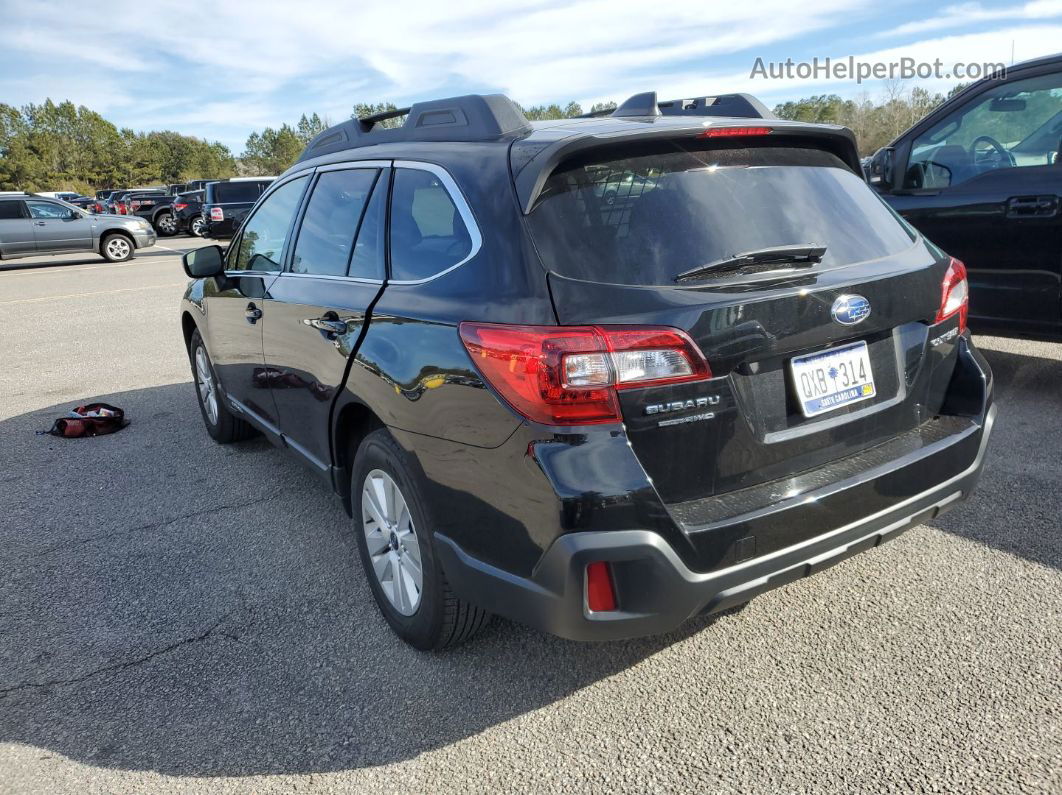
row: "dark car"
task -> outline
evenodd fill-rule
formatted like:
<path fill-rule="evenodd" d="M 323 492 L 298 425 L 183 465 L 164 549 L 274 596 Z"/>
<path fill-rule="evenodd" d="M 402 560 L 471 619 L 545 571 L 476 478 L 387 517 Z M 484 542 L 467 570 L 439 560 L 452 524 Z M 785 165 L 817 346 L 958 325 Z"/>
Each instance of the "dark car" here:
<path fill-rule="evenodd" d="M 84 196 L 77 196 L 73 198 L 66 199 L 67 203 L 71 204 L 87 212 L 96 213 L 97 201 L 94 197 Z"/>
<path fill-rule="evenodd" d="M 202 237 L 205 226 L 205 221 L 202 216 L 201 210 L 204 193 L 203 189 L 179 194 L 175 199 L 172 205 L 173 214 L 177 231 L 187 232 L 195 237 Z"/>
<path fill-rule="evenodd" d="M 779 121 L 750 98 L 701 98 L 660 103 L 650 94 L 633 97 L 608 117 L 530 123 L 505 96 L 469 96 L 415 104 L 411 109 L 346 122 L 321 134 L 260 199 L 225 252 L 211 245 L 185 255 L 189 283 L 180 317 L 206 429 L 217 442 L 234 442 L 257 430 L 310 466 L 343 500 L 375 600 L 394 631 L 417 648 L 438 648 L 465 639 L 494 612 L 572 639 L 612 639 L 669 631 L 695 616 L 739 606 L 761 592 L 821 570 L 956 506 L 977 482 L 994 417 L 991 372 L 966 330 L 966 283 L 964 267 L 898 219 L 863 181 L 853 134 L 843 127 Z M 637 175 L 640 192 L 610 206 L 600 191 L 603 174 Z M 380 120 L 406 113 L 404 126 L 380 130 Z"/>
<path fill-rule="evenodd" d="M 177 233 L 176 219 L 172 206 L 176 197 L 172 195 L 162 194 L 156 191 L 129 194 L 126 199 L 127 213 L 131 215 L 137 215 L 148 220 L 160 237 L 168 237 Z"/>
<path fill-rule="evenodd" d="M 156 188 L 134 188 L 132 189 L 124 189 L 114 192 L 108 200 L 108 207 L 107 212 L 120 215 L 131 215 L 131 198 L 135 195 L 139 196 L 150 195 L 158 197 L 167 195 L 164 189 Z"/>
<path fill-rule="evenodd" d="M 870 165 L 870 181 L 889 204 L 932 241 L 963 260 L 969 271 L 971 325 L 978 331 L 1062 339 L 1062 54 L 1009 67 L 1005 75 L 982 79 L 955 95 L 874 156 Z"/>
<path fill-rule="evenodd" d="M 204 222 L 204 236 L 214 238 L 228 238 L 232 237 L 258 199 L 273 182 L 275 177 L 239 178 L 208 183 L 204 189 L 204 196 L 201 212 Z"/>

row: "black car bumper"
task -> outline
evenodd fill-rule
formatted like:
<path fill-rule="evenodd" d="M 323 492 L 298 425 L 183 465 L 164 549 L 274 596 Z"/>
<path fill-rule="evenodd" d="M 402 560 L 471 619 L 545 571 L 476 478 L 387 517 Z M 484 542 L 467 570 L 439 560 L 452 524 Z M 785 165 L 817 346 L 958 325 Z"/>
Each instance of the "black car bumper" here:
<path fill-rule="evenodd" d="M 505 616 L 563 637 L 579 640 L 606 640 L 655 634 L 673 630 L 695 615 L 713 613 L 744 603 L 760 593 L 810 575 L 894 537 L 910 527 L 935 518 L 968 496 L 979 478 L 996 408 L 985 405 L 980 417 L 971 417 L 966 427 L 878 468 L 822 488 L 823 495 L 874 493 L 887 477 L 890 492 L 899 478 L 909 475 L 906 496 L 895 495 L 888 507 L 863 515 L 838 527 L 761 556 L 709 572 L 692 571 L 662 536 L 650 530 L 575 532 L 558 537 L 545 552 L 530 578 L 518 576 L 472 557 L 447 536 L 436 533 L 436 549 L 450 585 L 461 596 Z M 616 611 L 595 613 L 586 608 L 585 579 L 586 565 L 597 560 L 609 562 L 618 603 Z M 933 470 L 958 472 L 936 483 L 925 475 Z M 751 526 L 757 517 L 736 516 L 731 521 Z M 813 492 L 800 501 L 804 506 L 817 498 Z M 800 513 L 794 509 L 792 519 L 798 520 Z"/>

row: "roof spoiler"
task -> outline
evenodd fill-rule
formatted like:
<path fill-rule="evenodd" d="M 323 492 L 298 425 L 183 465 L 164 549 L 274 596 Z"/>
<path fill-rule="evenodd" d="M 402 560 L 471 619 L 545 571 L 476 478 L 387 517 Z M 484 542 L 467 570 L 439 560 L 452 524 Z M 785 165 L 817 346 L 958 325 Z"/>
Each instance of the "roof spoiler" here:
<path fill-rule="evenodd" d="M 602 116 L 623 117 L 681 116 L 750 118 L 771 119 L 777 118 L 759 99 L 747 93 L 740 93 L 658 101 L 656 92 L 644 92 L 630 97 L 613 111 L 604 110 L 583 114 L 583 117 L 598 117 Z"/>
<path fill-rule="evenodd" d="M 415 103 L 411 107 L 382 112 L 362 118 L 352 119 L 327 129 L 311 140 L 297 162 L 342 150 L 393 142 L 438 141 L 489 141 L 530 130 L 530 125 L 518 106 L 503 94 L 488 95 L 468 95 Z M 401 126 L 389 128 L 380 127 L 380 122 L 403 116 L 406 120 Z"/>

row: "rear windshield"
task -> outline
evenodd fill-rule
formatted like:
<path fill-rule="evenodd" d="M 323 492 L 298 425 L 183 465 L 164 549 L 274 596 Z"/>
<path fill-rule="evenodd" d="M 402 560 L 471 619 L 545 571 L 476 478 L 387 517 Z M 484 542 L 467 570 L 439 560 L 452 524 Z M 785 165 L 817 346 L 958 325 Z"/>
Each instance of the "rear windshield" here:
<path fill-rule="evenodd" d="M 853 263 L 892 255 L 912 246 L 913 236 L 864 183 L 834 155 L 817 149 L 774 146 L 751 148 L 731 147 L 663 152 L 569 164 L 551 175 L 529 220 L 533 237 L 548 269 L 573 278 L 623 284 L 673 284 L 677 275 L 716 260 L 770 247 L 803 244 L 826 246 L 823 266 Z"/>
<path fill-rule="evenodd" d="M 213 185 L 211 189 L 213 196 L 212 203 L 222 203 L 255 202 L 271 182 L 226 182 Z"/>

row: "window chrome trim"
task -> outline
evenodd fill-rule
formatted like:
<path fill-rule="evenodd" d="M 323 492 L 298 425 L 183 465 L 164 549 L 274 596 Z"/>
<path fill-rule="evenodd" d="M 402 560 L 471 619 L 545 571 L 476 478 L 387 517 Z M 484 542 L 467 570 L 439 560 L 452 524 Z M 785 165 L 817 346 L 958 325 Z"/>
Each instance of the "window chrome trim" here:
<path fill-rule="evenodd" d="M 307 273 L 297 273 L 289 271 L 276 272 L 278 276 L 306 279 L 324 280 L 327 281 L 350 282 L 377 285 L 384 284 L 384 280 L 376 279 L 370 279 L 362 277 L 352 277 L 344 275 L 334 275 Z"/>
<path fill-rule="evenodd" d="M 393 160 L 393 168 L 427 171 L 439 178 L 449 195 L 465 225 L 472 245 L 469 253 L 457 263 L 428 277 L 414 280 L 404 280 L 388 279 L 387 285 L 417 285 L 432 281 L 458 268 L 476 256 L 482 245 L 482 237 L 474 216 L 461 190 L 448 172 L 439 165 L 421 161 Z M 390 249 L 390 212 L 387 226 L 388 250 Z"/>

